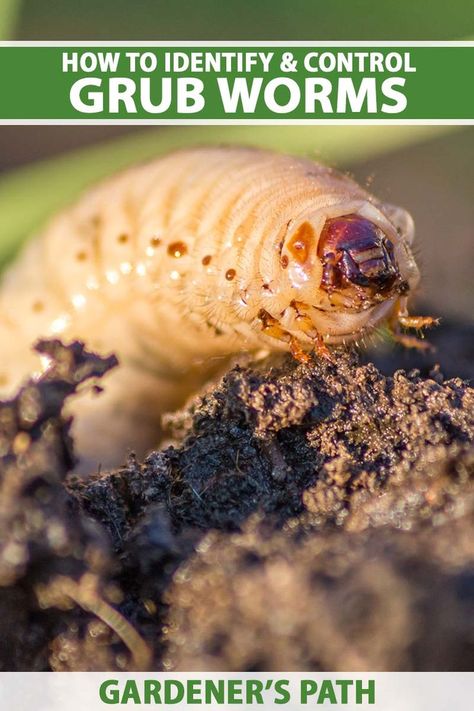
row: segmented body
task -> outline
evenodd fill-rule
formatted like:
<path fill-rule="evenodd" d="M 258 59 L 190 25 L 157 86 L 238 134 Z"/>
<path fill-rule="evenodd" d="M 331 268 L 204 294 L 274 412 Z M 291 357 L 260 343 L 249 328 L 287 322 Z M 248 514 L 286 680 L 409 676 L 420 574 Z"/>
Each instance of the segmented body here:
<path fill-rule="evenodd" d="M 157 442 L 160 413 L 176 406 L 218 362 L 218 358 L 243 350 L 312 348 L 316 341 L 330 343 L 353 340 L 388 316 L 399 299 L 399 292 L 343 288 L 328 285 L 329 256 L 321 257 L 319 239 L 326 222 L 339 216 L 354 215 L 377 226 L 390 241 L 401 281 L 410 289 L 418 281 L 418 272 L 408 246 L 412 236 L 412 224 L 405 211 L 382 205 L 348 177 L 308 160 L 245 148 L 202 148 L 179 152 L 127 171 L 93 189 L 55 219 L 29 245 L 5 275 L 0 292 L 0 387 L 4 395 L 12 392 L 22 379 L 42 368 L 30 347 L 38 337 L 56 336 L 66 341 L 78 338 L 99 352 L 116 353 L 121 365 L 104 380 L 105 391 L 98 399 L 86 394 L 72 407 L 78 414 L 76 429 L 80 454 L 88 461 L 110 465 L 122 460 L 127 447 L 143 449 Z"/>

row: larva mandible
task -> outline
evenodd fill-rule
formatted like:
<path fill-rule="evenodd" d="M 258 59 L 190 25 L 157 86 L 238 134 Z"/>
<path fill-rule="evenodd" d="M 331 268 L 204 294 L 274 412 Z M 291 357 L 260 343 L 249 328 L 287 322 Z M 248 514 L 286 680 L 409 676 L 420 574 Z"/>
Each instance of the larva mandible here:
<path fill-rule="evenodd" d="M 134 167 L 92 189 L 74 205 L 57 216 L 39 237 L 33 239 L 4 276 L 0 291 L 1 393 L 10 394 L 24 377 L 41 369 L 31 346 L 38 337 L 57 336 L 66 341 L 77 337 L 99 352 L 117 354 L 121 365 L 104 379 L 105 392 L 98 398 L 85 393 L 74 403 L 76 444 L 85 466 L 120 464 L 129 446 L 141 451 L 157 442 L 160 414 L 179 405 L 221 358 L 239 351 L 265 348 L 289 350 L 304 361 L 308 349 L 327 356 L 327 344 L 355 341 L 388 317 L 406 327 L 428 326 L 431 320 L 407 316 L 406 299 L 420 278 L 410 247 L 413 237 L 413 222 L 405 210 L 381 203 L 348 177 L 313 161 L 250 148 L 210 147 L 179 151 L 142 166 Z"/>

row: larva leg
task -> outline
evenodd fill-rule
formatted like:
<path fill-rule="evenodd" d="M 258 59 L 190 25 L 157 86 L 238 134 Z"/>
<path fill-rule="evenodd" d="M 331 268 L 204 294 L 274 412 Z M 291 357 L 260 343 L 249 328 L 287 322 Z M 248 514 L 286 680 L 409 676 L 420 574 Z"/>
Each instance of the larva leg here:
<path fill-rule="evenodd" d="M 264 334 L 265 335 L 278 340 L 288 343 L 291 341 L 291 334 L 280 326 L 279 322 L 265 310 L 261 309 L 258 315 L 258 319 L 261 323 L 261 329 Z"/>
<path fill-rule="evenodd" d="M 434 349 L 433 345 L 429 341 L 423 340 L 419 338 L 405 334 L 396 332 L 392 332 L 393 340 L 406 348 L 411 348 L 422 351 L 429 351 Z"/>
<path fill-rule="evenodd" d="M 334 362 L 334 359 L 331 353 L 320 334 L 319 333 L 314 342 L 315 351 L 318 357 L 326 359 L 330 362 Z"/>
<path fill-rule="evenodd" d="M 290 351 L 294 358 L 300 362 L 305 363 L 311 362 L 311 358 L 309 354 L 304 351 L 298 339 L 292 336 L 290 339 Z M 317 334 L 313 339 L 314 351 L 319 358 L 323 358 L 331 362 L 335 362 L 329 350 L 320 334 Z"/>
<path fill-rule="evenodd" d="M 258 317 L 262 324 L 262 332 L 266 335 L 281 341 L 287 343 L 291 354 L 299 363 L 311 363 L 311 357 L 303 348 L 298 338 L 297 338 L 281 327 L 277 320 L 262 308 Z M 329 360 L 332 360 L 331 355 L 320 334 L 314 328 L 314 326 L 308 317 L 303 314 L 299 314 L 296 319 L 301 319 L 300 327 L 303 326 L 301 330 L 311 337 L 316 354 Z"/>
<path fill-rule="evenodd" d="M 410 316 L 407 311 L 406 300 L 399 299 L 396 304 L 389 322 L 389 326 L 394 340 L 407 348 L 412 348 L 425 351 L 432 350 L 433 348 L 432 344 L 427 341 L 421 339 L 401 332 L 399 327 L 407 328 L 420 329 L 433 326 L 437 324 L 438 320 L 432 317 L 414 316 Z"/>
<path fill-rule="evenodd" d="M 398 320 L 400 325 L 406 328 L 420 329 L 434 326 L 439 324 L 439 319 L 431 317 L 417 316 L 412 316 L 408 315 L 399 315 Z"/>
<path fill-rule="evenodd" d="M 333 358 L 320 333 L 316 330 L 312 321 L 308 315 L 303 310 L 311 308 L 302 302 L 292 301 L 291 305 L 297 313 L 296 321 L 300 329 L 312 339 L 314 347 L 314 350 L 317 356 L 333 362 Z"/>
<path fill-rule="evenodd" d="M 270 337 L 288 344 L 291 353 L 295 359 L 302 363 L 306 363 L 310 362 L 310 356 L 302 349 L 300 342 L 280 325 L 278 321 L 265 310 L 261 309 L 258 315 L 258 318 L 261 323 L 261 329 L 263 334 Z"/>
<path fill-rule="evenodd" d="M 301 346 L 300 342 L 295 337 L 291 336 L 289 341 L 290 347 L 290 352 L 297 361 L 301 363 L 308 363 L 312 361 L 308 353 L 305 352 Z"/>

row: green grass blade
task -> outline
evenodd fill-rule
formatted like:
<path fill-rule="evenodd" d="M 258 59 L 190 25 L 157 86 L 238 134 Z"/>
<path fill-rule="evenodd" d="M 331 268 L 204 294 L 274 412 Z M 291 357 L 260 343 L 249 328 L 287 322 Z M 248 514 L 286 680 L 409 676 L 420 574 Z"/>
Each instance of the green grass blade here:
<path fill-rule="evenodd" d="M 16 26 L 21 2 L 18 0 L 0 0 L 0 40 L 3 41 L 12 39 L 14 34 L 14 30 Z"/>

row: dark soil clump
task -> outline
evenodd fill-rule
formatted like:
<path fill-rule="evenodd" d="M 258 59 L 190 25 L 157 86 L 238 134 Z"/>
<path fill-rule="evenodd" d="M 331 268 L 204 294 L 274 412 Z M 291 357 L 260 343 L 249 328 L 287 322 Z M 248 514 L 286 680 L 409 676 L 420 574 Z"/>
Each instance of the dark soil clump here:
<path fill-rule="evenodd" d="M 68 423 L 61 416 L 62 401 L 84 379 L 97 376 L 115 363 L 105 362 L 76 345 L 65 349 L 56 343 L 48 348 L 58 365 L 36 385 L 31 384 L 0 410 L 0 554 L 1 664 L 3 669 L 130 669 L 144 663 L 143 640 L 151 653 L 150 668 L 229 670 L 321 669 L 450 670 L 473 669 L 474 657 L 474 390 L 460 378 L 445 379 L 440 369 L 470 377 L 469 338 L 460 339 L 458 352 L 453 346 L 454 330 L 446 325 L 436 334 L 439 350 L 435 356 L 408 356 L 416 370 L 394 372 L 397 362 L 393 352 L 377 355 L 374 362 L 364 362 L 355 352 L 336 351 L 336 365 L 323 361 L 297 366 L 291 358 L 279 357 L 230 370 L 222 381 L 168 419 L 174 445 L 150 455 L 142 464 L 132 457 L 122 469 L 79 480 L 66 476 L 73 462 Z M 114 608 L 136 634 L 117 637 L 109 620 Z"/>

